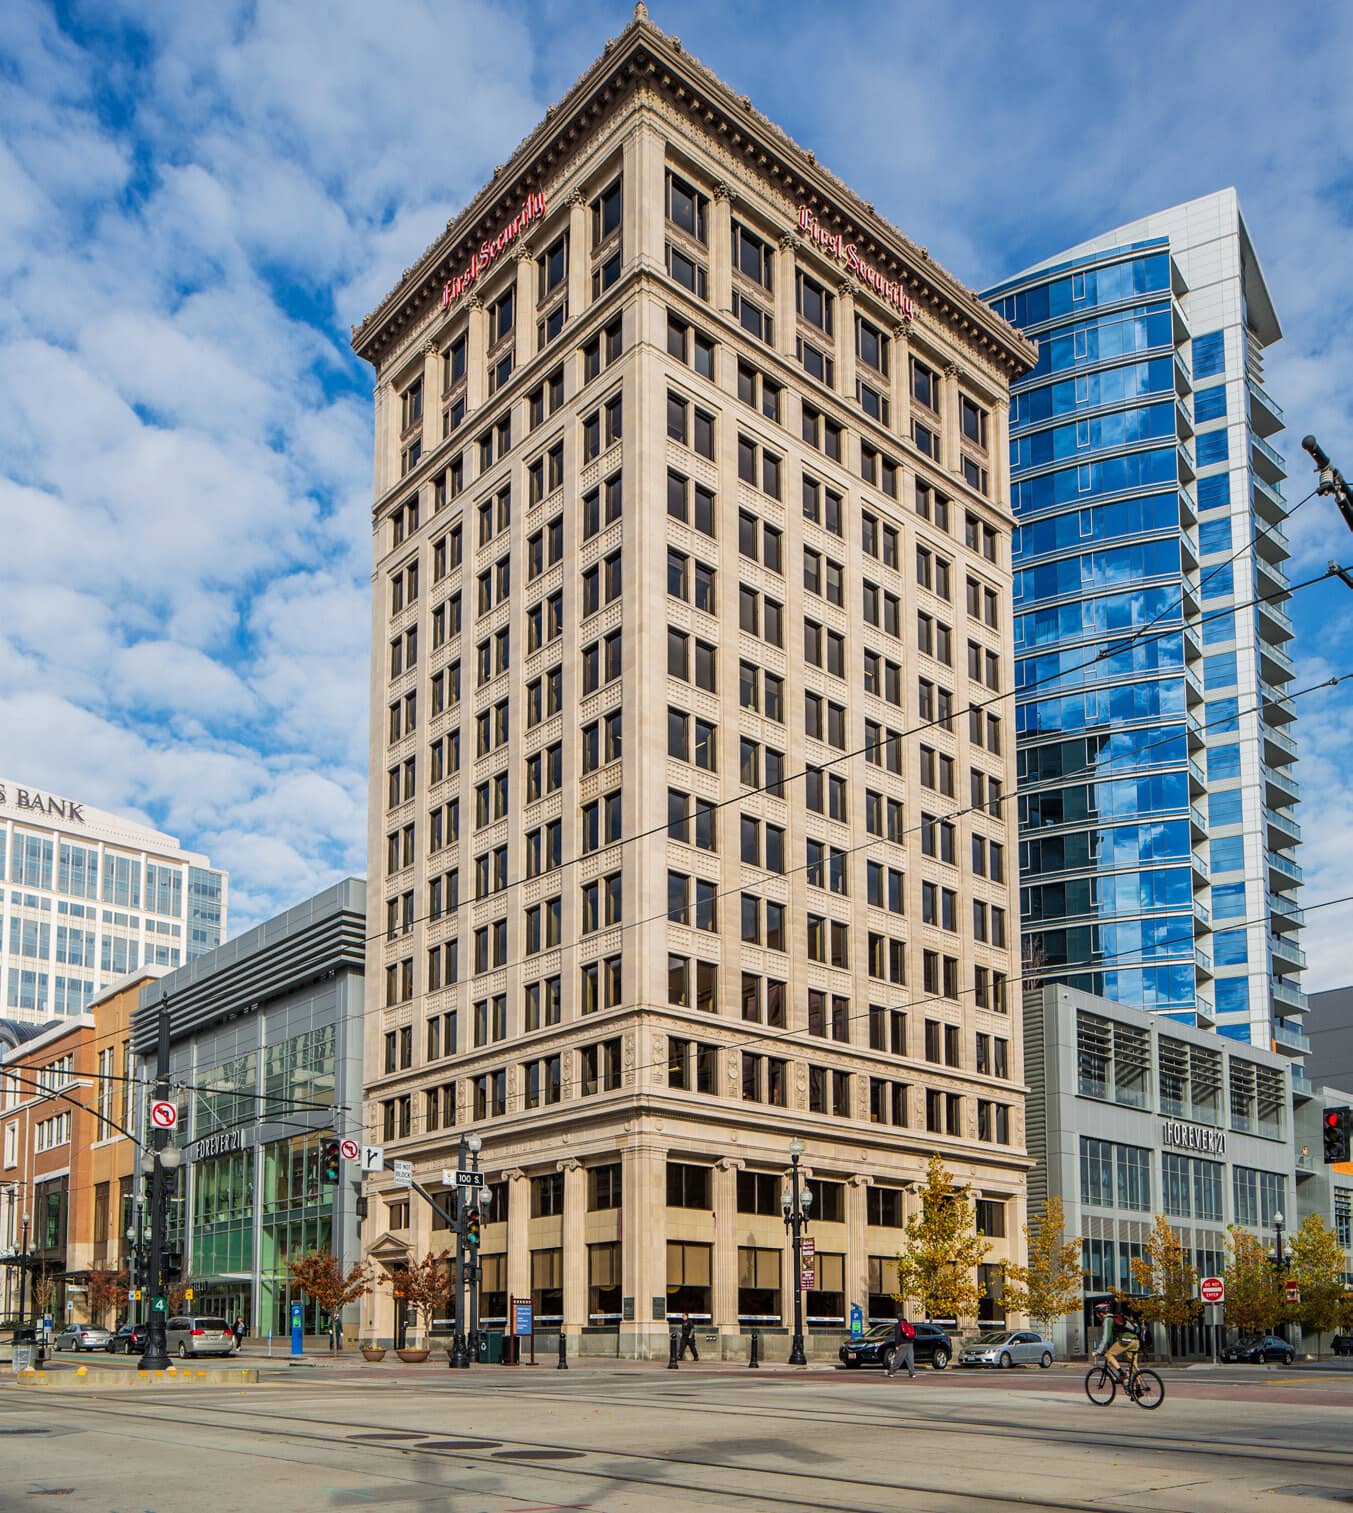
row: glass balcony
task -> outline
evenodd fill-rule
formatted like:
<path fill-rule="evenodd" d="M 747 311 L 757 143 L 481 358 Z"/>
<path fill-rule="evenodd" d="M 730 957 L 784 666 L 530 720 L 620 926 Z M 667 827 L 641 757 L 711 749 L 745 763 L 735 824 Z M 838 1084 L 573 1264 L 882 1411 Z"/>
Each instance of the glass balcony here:
<path fill-rule="evenodd" d="M 1314 1155 L 1308 1150 L 1304 1148 L 1296 1153 L 1296 1173 L 1299 1178 L 1315 1175 L 1317 1169 Z"/>
<path fill-rule="evenodd" d="M 1295 740 L 1281 730 L 1271 725 L 1266 725 L 1263 730 L 1263 737 L 1265 745 L 1264 760 L 1275 767 L 1297 761 L 1298 748 Z"/>
<path fill-rule="evenodd" d="M 1289 1025 L 1287 1021 L 1275 1018 L 1271 1027 L 1272 1038 L 1277 1049 L 1302 1054 L 1309 1054 L 1311 1048 L 1309 1037 L 1297 1028 Z"/>
<path fill-rule="evenodd" d="M 1268 844 L 1276 849 L 1295 846 L 1300 843 L 1302 836 L 1301 828 L 1297 821 L 1284 810 L 1274 809 L 1264 806 L 1264 817 L 1268 832 Z"/>
<path fill-rule="evenodd" d="M 1290 1013 L 1305 1013 L 1308 1006 L 1307 995 L 1291 979 L 1281 978 L 1273 978 L 1270 985 L 1271 998 L 1280 1013 L 1285 1010 Z"/>
<path fill-rule="evenodd" d="M 1303 1068 L 1293 1064 L 1291 1070 L 1292 1089 L 1295 1097 L 1303 1099 L 1308 1099 L 1314 1096 L 1314 1087 Z"/>
<path fill-rule="evenodd" d="M 1256 475 L 1263 478 L 1269 484 L 1276 485 L 1286 478 L 1285 462 L 1279 453 L 1267 442 L 1251 430 L 1250 436 L 1252 460 Z"/>
<path fill-rule="evenodd" d="M 1261 637 L 1259 647 L 1261 663 L 1261 677 L 1267 682 L 1278 682 L 1291 679 L 1295 674 L 1295 661 L 1282 647 L 1271 641 Z"/>
<path fill-rule="evenodd" d="M 1302 882 L 1304 876 L 1302 868 L 1294 862 L 1275 851 L 1269 851 L 1267 859 L 1271 875 L 1272 886 L 1279 890 L 1286 886 Z"/>
<path fill-rule="evenodd" d="M 1265 787 L 1265 802 L 1274 807 L 1280 808 L 1296 804 L 1300 800 L 1301 790 L 1299 782 L 1284 768 L 1276 768 L 1265 766 L 1263 772 Z"/>
<path fill-rule="evenodd" d="M 1270 891 L 1266 898 L 1267 906 L 1270 912 L 1270 929 L 1276 932 L 1285 932 L 1299 929 L 1304 926 L 1304 912 L 1294 900 L 1283 894 Z"/>
<path fill-rule="evenodd" d="M 1261 527 L 1255 531 L 1255 542 L 1258 553 L 1270 562 L 1278 563 L 1291 557 L 1290 540 L 1281 526 L 1275 524 L 1269 526 L 1266 530 Z"/>
<path fill-rule="evenodd" d="M 1264 599 L 1257 605 L 1260 634 L 1272 644 L 1284 646 L 1294 638 L 1295 632 L 1292 620 L 1280 601 Z"/>
<path fill-rule="evenodd" d="M 1265 523 L 1280 522 L 1286 518 L 1287 509 L 1285 500 L 1281 492 L 1263 480 L 1257 473 L 1252 474 L 1252 497 L 1256 512 Z"/>
<path fill-rule="evenodd" d="M 1196 947 L 1194 954 L 1196 971 L 1199 978 L 1210 980 L 1214 975 L 1211 955 Z"/>
<path fill-rule="evenodd" d="M 1296 940 L 1295 934 L 1280 934 L 1270 933 L 1268 937 L 1268 946 L 1275 972 L 1285 977 L 1296 971 L 1304 969 L 1307 965 L 1307 955 Z"/>
<path fill-rule="evenodd" d="M 1250 420 L 1252 428 L 1263 436 L 1269 436 L 1283 430 L 1286 424 L 1284 412 L 1256 380 L 1249 378 L 1248 383 L 1250 398 Z"/>
<path fill-rule="evenodd" d="M 1264 719 L 1273 725 L 1289 723 L 1297 718 L 1295 706 L 1285 690 L 1273 686 L 1267 681 L 1261 685 L 1261 695 L 1264 702 L 1263 715 Z"/>

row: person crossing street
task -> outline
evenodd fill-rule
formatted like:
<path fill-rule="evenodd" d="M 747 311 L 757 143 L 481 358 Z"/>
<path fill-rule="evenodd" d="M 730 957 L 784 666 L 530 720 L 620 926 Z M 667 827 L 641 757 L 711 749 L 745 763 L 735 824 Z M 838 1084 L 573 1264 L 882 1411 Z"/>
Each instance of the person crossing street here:
<path fill-rule="evenodd" d="M 893 1351 L 888 1364 L 886 1375 L 890 1378 L 897 1372 L 899 1365 L 905 1365 L 910 1378 L 915 1378 L 915 1328 L 905 1317 L 903 1313 L 899 1312 L 894 1328 Z"/>
<path fill-rule="evenodd" d="M 695 1324 L 691 1319 L 689 1313 L 683 1313 L 680 1329 L 680 1349 L 678 1359 L 684 1359 L 688 1348 L 694 1360 L 698 1363 L 699 1357 L 696 1343 Z"/>

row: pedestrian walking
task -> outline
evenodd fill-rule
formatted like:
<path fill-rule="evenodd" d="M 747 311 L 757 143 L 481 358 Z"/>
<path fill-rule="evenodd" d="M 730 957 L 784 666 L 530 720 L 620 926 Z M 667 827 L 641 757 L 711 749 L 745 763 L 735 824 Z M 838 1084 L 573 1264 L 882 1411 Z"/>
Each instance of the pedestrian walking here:
<path fill-rule="evenodd" d="M 890 1378 L 897 1372 L 899 1365 L 905 1364 L 910 1378 L 915 1378 L 915 1354 L 914 1350 L 915 1330 L 914 1325 L 907 1321 L 903 1314 L 899 1313 L 894 1326 L 893 1352 L 889 1362 L 886 1375 Z"/>
<path fill-rule="evenodd" d="M 678 1360 L 684 1359 L 688 1348 L 694 1360 L 698 1362 L 699 1358 L 695 1334 L 695 1326 L 688 1313 L 683 1313 L 680 1329 L 680 1346 Z"/>
<path fill-rule="evenodd" d="M 242 1316 L 237 1315 L 232 1327 L 232 1332 L 234 1336 L 235 1346 L 237 1352 L 241 1349 L 243 1340 L 247 1332 L 246 1326 Z"/>

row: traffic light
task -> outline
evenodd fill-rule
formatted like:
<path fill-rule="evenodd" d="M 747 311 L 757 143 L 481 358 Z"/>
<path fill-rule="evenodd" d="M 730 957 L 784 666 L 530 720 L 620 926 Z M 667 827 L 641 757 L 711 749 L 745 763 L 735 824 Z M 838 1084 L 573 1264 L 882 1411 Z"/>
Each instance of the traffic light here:
<path fill-rule="evenodd" d="M 467 1216 L 467 1225 L 466 1240 L 469 1245 L 477 1247 L 480 1243 L 480 1227 L 481 1217 L 478 1208 L 471 1208 Z"/>
<path fill-rule="evenodd" d="M 1326 1108 L 1323 1117 L 1323 1152 L 1325 1164 L 1344 1163 L 1350 1161 L 1350 1146 L 1353 1135 L 1353 1107 Z"/>
<path fill-rule="evenodd" d="M 337 1184 L 340 1180 L 341 1164 L 340 1141 L 335 1138 L 323 1140 L 321 1150 L 321 1182 L 328 1184 Z"/>

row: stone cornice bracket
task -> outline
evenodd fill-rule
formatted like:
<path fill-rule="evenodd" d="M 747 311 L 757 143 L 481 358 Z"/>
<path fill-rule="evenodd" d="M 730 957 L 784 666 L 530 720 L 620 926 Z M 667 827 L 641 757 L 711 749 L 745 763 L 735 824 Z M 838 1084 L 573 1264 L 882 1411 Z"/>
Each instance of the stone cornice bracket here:
<path fill-rule="evenodd" d="M 424 342 L 421 351 L 426 356 L 434 356 L 439 352 L 438 344 L 430 338 Z"/>
<path fill-rule="evenodd" d="M 964 376 L 962 371 L 957 363 L 951 361 L 945 364 L 944 371 L 945 376 L 951 379 L 959 379 Z"/>
<path fill-rule="evenodd" d="M 892 334 L 895 339 L 900 339 L 908 337 L 913 327 L 913 319 L 905 317 L 895 323 L 892 329 Z"/>
<path fill-rule="evenodd" d="M 796 251 L 802 246 L 802 240 L 795 232 L 786 231 L 781 234 L 778 244 L 781 250 L 788 251 L 792 250 Z"/>
<path fill-rule="evenodd" d="M 526 263 L 534 260 L 534 254 L 531 248 L 527 244 L 523 243 L 518 248 L 514 255 L 515 259 L 518 263 Z"/>
<path fill-rule="evenodd" d="M 739 1171 L 745 1169 L 746 1163 L 744 1158 L 724 1157 L 715 1162 L 716 1169 L 722 1171 Z"/>
<path fill-rule="evenodd" d="M 567 1157 L 556 1162 L 556 1170 L 562 1172 L 578 1170 L 582 1164 L 578 1158 L 572 1157 Z"/>
<path fill-rule="evenodd" d="M 726 200 L 731 203 L 736 202 L 738 197 L 736 189 L 724 181 L 720 181 L 714 186 L 713 196 L 716 201 Z"/>
<path fill-rule="evenodd" d="M 482 297 L 477 292 L 470 295 L 467 302 L 469 308 L 475 310 L 480 310 L 484 309 L 484 305 Z"/>
<path fill-rule="evenodd" d="M 852 280 L 848 278 L 843 278 L 837 286 L 837 291 L 838 297 L 844 300 L 848 299 L 853 301 L 856 294 L 856 286 Z"/>
<path fill-rule="evenodd" d="M 575 188 L 566 198 L 564 203 L 571 208 L 576 207 L 585 207 L 587 203 L 586 198 L 580 189 Z"/>

